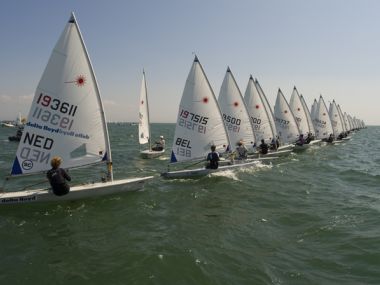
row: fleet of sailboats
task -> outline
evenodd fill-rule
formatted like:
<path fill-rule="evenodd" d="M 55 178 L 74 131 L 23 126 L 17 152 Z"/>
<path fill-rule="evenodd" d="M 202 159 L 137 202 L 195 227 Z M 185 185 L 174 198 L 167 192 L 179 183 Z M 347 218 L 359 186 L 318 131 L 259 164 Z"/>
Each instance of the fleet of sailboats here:
<path fill-rule="evenodd" d="M 279 88 L 273 112 L 265 94 L 257 79 L 250 77 L 243 97 L 231 71 L 228 67 L 217 99 L 197 56 L 196 55 L 187 78 L 179 106 L 168 171 L 161 173 L 165 178 L 194 177 L 220 171 L 255 166 L 261 161 L 270 160 L 270 155 L 289 154 L 295 145 L 304 146 L 303 140 L 299 145 L 300 138 L 313 136 L 313 140 L 305 142 L 306 147 L 323 141 L 334 144 L 350 139 L 349 132 L 365 127 L 364 122 L 342 111 L 339 105 L 333 99 L 328 110 L 322 95 L 315 101 L 309 110 L 304 98 L 294 86 L 289 103 Z M 52 157 L 59 155 L 63 160 L 63 167 L 69 169 L 104 163 L 107 169 L 107 175 L 98 182 L 71 187 L 70 192 L 63 196 L 55 196 L 49 188 L 0 193 L 0 204 L 9 204 L 80 199 L 141 189 L 145 182 L 153 178 L 152 176 L 114 180 L 112 166 L 111 148 L 105 114 L 99 89 L 93 68 L 76 19 L 73 13 L 55 46 L 37 87 L 15 157 L 11 172 L 11 177 L 22 177 L 26 175 L 42 174 L 49 170 Z M 153 150 L 151 142 L 148 95 L 145 73 L 143 70 L 139 106 L 139 118 L 138 133 L 139 143 L 144 149 L 139 152 L 144 158 L 152 158 L 164 154 L 165 150 Z M 273 151 L 256 159 L 246 157 L 236 160 L 235 147 L 243 145 L 251 155 L 257 154 L 260 141 L 271 146 Z M 205 158 L 213 147 L 220 155 L 220 165 L 216 168 L 210 168 L 205 165 Z M 169 170 L 181 165 L 181 169 Z M 277 142 L 281 142 L 280 149 Z"/>

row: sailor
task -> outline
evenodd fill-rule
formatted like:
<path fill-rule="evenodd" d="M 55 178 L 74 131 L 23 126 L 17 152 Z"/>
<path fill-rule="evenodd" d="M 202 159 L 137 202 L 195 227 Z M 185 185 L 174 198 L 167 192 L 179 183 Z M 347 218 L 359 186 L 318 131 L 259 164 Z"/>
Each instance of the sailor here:
<path fill-rule="evenodd" d="M 274 137 L 271 141 L 270 145 L 270 149 L 273 150 L 277 150 L 278 146 L 275 138 Z"/>
<path fill-rule="evenodd" d="M 153 151 L 160 151 L 164 150 L 165 146 L 165 141 L 163 136 L 161 134 L 159 141 L 157 141 L 155 142 L 155 146 L 153 147 L 152 148 Z"/>
<path fill-rule="evenodd" d="M 268 152 L 268 145 L 265 143 L 264 139 L 261 139 L 261 144 L 259 146 L 259 150 L 261 154 L 267 154 Z"/>
<path fill-rule="evenodd" d="M 305 143 L 305 144 L 309 144 L 312 140 L 312 134 L 309 132 L 306 138 Z"/>
<path fill-rule="evenodd" d="M 298 140 L 296 141 L 296 145 L 301 146 L 305 143 L 305 141 L 303 135 L 304 134 L 300 134 Z"/>
<path fill-rule="evenodd" d="M 236 149 L 237 155 L 238 153 L 238 158 L 236 159 L 247 159 L 248 151 L 243 142 L 244 141 L 239 141 L 237 145 L 238 145 Z"/>
<path fill-rule="evenodd" d="M 218 161 L 220 160 L 219 158 L 219 154 L 220 153 L 216 152 L 216 148 L 215 145 L 212 145 L 211 148 L 211 152 L 209 152 L 206 159 L 208 163 L 207 162 L 206 168 L 211 169 L 217 169 L 218 167 Z"/>
<path fill-rule="evenodd" d="M 328 140 L 327 138 L 326 142 L 331 143 L 332 143 L 334 139 L 333 134 L 330 134 Z"/>
<path fill-rule="evenodd" d="M 54 194 L 58 196 L 62 196 L 68 194 L 71 187 L 67 184 L 66 180 L 71 182 L 71 178 L 64 169 L 60 168 L 60 166 L 62 162 L 62 158 L 58 156 L 56 156 L 52 158 L 51 163 L 52 169 L 47 172 L 47 177 L 49 181 L 52 188 Z"/>

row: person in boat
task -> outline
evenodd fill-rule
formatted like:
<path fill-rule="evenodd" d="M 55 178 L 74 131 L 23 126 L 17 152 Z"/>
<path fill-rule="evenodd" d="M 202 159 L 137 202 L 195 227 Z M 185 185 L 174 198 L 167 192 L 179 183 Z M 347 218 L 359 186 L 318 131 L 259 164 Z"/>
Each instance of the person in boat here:
<path fill-rule="evenodd" d="M 334 137 L 333 134 L 330 134 L 328 138 L 327 137 L 326 142 L 331 143 L 334 141 Z"/>
<path fill-rule="evenodd" d="M 305 144 L 305 140 L 303 134 L 300 134 L 298 140 L 296 141 L 296 145 L 301 146 L 304 144 Z"/>
<path fill-rule="evenodd" d="M 276 136 L 276 145 L 277 149 L 276 147 L 277 150 L 280 146 L 280 141 L 279 136 Z"/>
<path fill-rule="evenodd" d="M 165 149 L 165 141 L 163 136 L 161 134 L 159 141 L 157 141 L 155 142 L 155 146 L 153 147 L 152 148 L 153 151 L 161 151 Z"/>
<path fill-rule="evenodd" d="M 8 137 L 9 140 L 12 141 L 20 141 L 22 136 L 23 131 L 23 127 L 19 127 L 17 130 L 16 135 Z"/>
<path fill-rule="evenodd" d="M 261 144 L 259 146 L 259 152 L 262 154 L 267 154 L 268 152 L 268 144 L 265 143 L 264 139 L 261 139 Z"/>
<path fill-rule="evenodd" d="M 52 170 L 51 168 L 47 173 L 47 177 L 49 181 L 52 188 L 53 193 L 58 196 L 62 196 L 68 194 L 70 190 L 70 186 L 68 185 L 66 181 L 71 181 L 71 178 L 64 169 L 60 168 L 60 166 L 62 162 L 62 158 L 58 156 L 54 156 L 51 161 Z"/>
<path fill-rule="evenodd" d="M 220 153 L 216 152 L 216 148 L 215 145 L 212 145 L 211 147 L 211 151 L 207 156 L 207 163 L 206 168 L 211 169 L 217 169 L 219 165 L 219 154 Z"/>
<path fill-rule="evenodd" d="M 237 145 L 238 145 L 236 149 L 236 151 L 238 155 L 237 159 L 243 160 L 241 159 L 247 159 L 248 151 L 246 147 L 243 142 L 244 141 L 239 141 Z"/>
<path fill-rule="evenodd" d="M 313 139 L 312 138 L 312 134 L 310 133 L 309 132 L 305 140 L 305 144 L 309 144 Z"/>
<path fill-rule="evenodd" d="M 270 149 L 273 150 L 277 150 L 279 145 L 279 143 L 274 137 L 271 141 L 270 145 Z"/>

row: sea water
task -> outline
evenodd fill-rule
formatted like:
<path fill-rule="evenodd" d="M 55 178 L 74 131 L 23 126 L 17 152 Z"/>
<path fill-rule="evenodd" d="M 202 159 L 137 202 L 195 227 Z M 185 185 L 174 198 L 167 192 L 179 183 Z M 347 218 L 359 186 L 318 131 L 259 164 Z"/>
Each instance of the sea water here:
<path fill-rule="evenodd" d="M 154 175 L 155 179 L 147 183 L 143 191 L 72 202 L 6 206 L 0 206 L 0 284 L 380 284 L 380 131 L 380 127 L 369 127 L 352 135 L 352 139 L 339 145 L 314 147 L 258 167 L 224 172 L 197 179 L 164 180 L 158 175 L 167 169 L 175 124 L 153 124 L 152 138 L 164 135 L 168 147 L 164 158 L 140 159 L 136 125 L 124 124 L 109 124 L 115 178 L 121 178 Z M 40 184 L 44 177 L 4 180 L 4 176 L 9 173 L 18 143 L 8 142 L 7 137 L 13 135 L 14 129 L 0 128 L 0 169 L 2 187 L 12 192 Z M 104 173 L 104 167 L 69 171 L 73 179 L 72 184 L 100 180 Z"/>

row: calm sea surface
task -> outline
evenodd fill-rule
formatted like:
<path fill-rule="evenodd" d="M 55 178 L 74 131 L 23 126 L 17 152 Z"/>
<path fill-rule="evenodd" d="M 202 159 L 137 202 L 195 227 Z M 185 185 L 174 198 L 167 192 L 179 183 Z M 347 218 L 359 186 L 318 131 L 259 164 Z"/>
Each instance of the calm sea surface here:
<path fill-rule="evenodd" d="M 0 284 L 308 284 L 380 284 L 380 127 L 369 127 L 353 135 L 352 140 L 337 146 L 316 147 L 257 168 L 221 173 L 214 176 L 188 180 L 162 180 L 158 174 L 167 169 L 169 150 L 163 159 L 142 160 L 138 156 L 137 127 L 129 124 L 109 124 L 114 164 L 115 178 L 155 175 L 156 179 L 148 183 L 143 191 L 82 201 L 30 205 L 4 206 L 0 207 Z M 17 190 L 40 182 L 44 177 L 31 177 L 26 179 L 13 179 L 4 184 L 2 179 L 9 172 L 18 143 L 8 142 L 7 137 L 16 131 L 12 129 L 0 128 L 0 173 L 2 186 L 9 190 Z M 101 166 L 86 170 L 71 171 L 74 182 L 98 181 L 105 171 Z M 164 135 L 171 147 L 175 124 L 153 124 L 153 137 Z"/>

